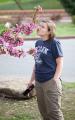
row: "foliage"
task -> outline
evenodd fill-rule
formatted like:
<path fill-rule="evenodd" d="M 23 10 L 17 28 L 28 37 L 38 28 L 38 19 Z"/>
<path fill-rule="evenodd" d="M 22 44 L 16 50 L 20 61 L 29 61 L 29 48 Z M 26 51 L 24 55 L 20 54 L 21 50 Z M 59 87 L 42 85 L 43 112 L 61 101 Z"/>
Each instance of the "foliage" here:
<path fill-rule="evenodd" d="M 20 1 L 21 5 L 22 8 L 25 9 L 32 9 L 36 6 L 40 4 L 44 9 L 62 9 L 63 8 L 62 5 L 61 5 L 59 0 L 17 0 Z M 19 9 L 15 2 L 13 1 L 15 0 L 0 0 L 0 3 L 3 3 L 1 4 L 0 5 L 0 9 L 3 10 L 7 9 L 10 10 L 11 8 L 11 10 L 15 9 Z"/>
<path fill-rule="evenodd" d="M 72 21 L 75 25 L 75 15 L 73 15 L 72 17 Z"/>
<path fill-rule="evenodd" d="M 60 0 L 63 5 L 63 6 L 67 12 L 71 15 L 75 15 L 75 0 Z"/>
<path fill-rule="evenodd" d="M 0 36 L 3 32 L 4 31 L 6 30 L 6 26 L 5 28 L 4 24 L 0 24 Z"/>

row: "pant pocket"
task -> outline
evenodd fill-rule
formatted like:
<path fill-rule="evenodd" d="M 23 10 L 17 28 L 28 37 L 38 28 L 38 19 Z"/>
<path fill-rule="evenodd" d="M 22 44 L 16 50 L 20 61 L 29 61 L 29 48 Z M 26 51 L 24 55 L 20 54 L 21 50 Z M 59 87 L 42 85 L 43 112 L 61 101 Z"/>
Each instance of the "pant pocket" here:
<path fill-rule="evenodd" d="M 54 78 L 52 79 L 54 83 L 56 86 L 57 92 L 61 94 L 62 94 L 62 87 L 61 80 L 59 79 L 55 80 Z"/>

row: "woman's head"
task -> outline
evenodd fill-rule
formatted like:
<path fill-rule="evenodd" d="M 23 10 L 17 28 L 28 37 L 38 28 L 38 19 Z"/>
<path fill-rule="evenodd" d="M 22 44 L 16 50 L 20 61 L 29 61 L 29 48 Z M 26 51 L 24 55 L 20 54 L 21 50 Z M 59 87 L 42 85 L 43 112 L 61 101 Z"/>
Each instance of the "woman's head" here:
<path fill-rule="evenodd" d="M 50 20 L 51 21 L 49 21 L 43 20 L 45 21 L 41 21 L 39 25 L 38 24 L 37 33 L 40 37 L 44 37 L 42 38 L 47 37 L 49 39 L 51 39 L 55 37 L 56 26 L 54 22 Z"/>

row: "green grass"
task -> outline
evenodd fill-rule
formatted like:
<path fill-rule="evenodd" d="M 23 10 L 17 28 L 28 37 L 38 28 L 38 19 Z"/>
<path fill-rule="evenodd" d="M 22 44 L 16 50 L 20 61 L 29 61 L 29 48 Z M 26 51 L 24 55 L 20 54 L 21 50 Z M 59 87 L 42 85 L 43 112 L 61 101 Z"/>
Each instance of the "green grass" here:
<path fill-rule="evenodd" d="M 71 23 L 58 23 L 57 26 L 57 30 L 56 35 L 59 36 L 75 36 L 75 25 Z"/>
<path fill-rule="evenodd" d="M 64 114 L 65 120 L 75 120 L 75 83 L 64 83 L 63 85 L 64 91 L 63 89 L 62 103 L 62 109 Z"/>
<path fill-rule="evenodd" d="M 22 101 L 22 100 L 19 101 L 15 100 L 5 99 L 1 98 L 0 101 L 0 120 L 40 120 L 40 114 L 38 110 L 36 99 L 36 98 L 36 97 L 29 100 Z M 63 83 L 63 88 L 65 89 L 63 89 L 62 104 L 62 108 L 64 115 L 65 120 L 75 120 L 75 83 Z"/>
<path fill-rule="evenodd" d="M 0 0 L 0 3 L 4 3 L 9 2 L 12 0 Z"/>
<path fill-rule="evenodd" d="M 75 83 L 70 82 L 72 83 L 67 82 L 69 83 L 63 83 L 64 89 L 75 89 Z"/>
<path fill-rule="evenodd" d="M 1 117 L 0 116 L 0 120 L 33 120 L 33 117 L 29 116 L 29 114 L 27 115 L 23 114 L 25 115 L 18 115 L 11 118 Z"/>
<path fill-rule="evenodd" d="M 23 9 L 32 9 L 36 6 L 40 4 L 44 9 L 62 9 L 63 8 L 59 1 L 60 0 L 52 0 L 54 1 L 50 0 L 20 0 L 21 2 L 21 6 L 22 4 Z M 0 10 L 3 9 L 3 10 L 8 9 L 8 10 L 11 9 L 11 10 L 16 9 L 20 9 L 18 7 L 13 0 L 0 0 Z"/>
<path fill-rule="evenodd" d="M 36 98 L 33 98 L 33 99 L 26 101 L 20 101 L 12 100 L 4 99 L 0 99 L 0 120 L 41 120 L 39 119 L 40 115 L 41 114 L 39 114 L 36 102 Z"/>

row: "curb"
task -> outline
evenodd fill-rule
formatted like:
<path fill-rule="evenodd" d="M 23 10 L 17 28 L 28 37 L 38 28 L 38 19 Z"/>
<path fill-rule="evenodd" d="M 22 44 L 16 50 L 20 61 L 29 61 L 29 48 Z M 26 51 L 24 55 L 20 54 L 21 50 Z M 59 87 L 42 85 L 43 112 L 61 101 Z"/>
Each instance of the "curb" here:
<path fill-rule="evenodd" d="M 68 40 L 71 39 L 75 39 L 75 36 L 67 36 L 63 37 L 55 37 L 58 39 L 63 39 L 64 41 L 64 39 Z M 34 38 L 25 38 L 26 42 L 27 40 L 31 41 L 41 39 L 38 37 Z"/>

